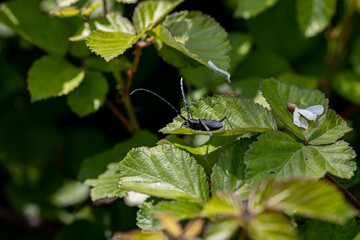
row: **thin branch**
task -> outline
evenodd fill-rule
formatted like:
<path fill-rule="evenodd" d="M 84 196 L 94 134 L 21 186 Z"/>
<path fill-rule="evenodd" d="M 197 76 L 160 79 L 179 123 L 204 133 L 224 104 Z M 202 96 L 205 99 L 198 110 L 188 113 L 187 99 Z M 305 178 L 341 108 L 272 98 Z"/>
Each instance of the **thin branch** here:
<path fill-rule="evenodd" d="M 106 99 L 105 103 L 107 106 L 113 113 L 118 119 L 126 128 L 130 133 L 133 133 L 134 131 L 131 127 L 128 121 L 124 116 L 115 106 L 109 99 Z"/>
<path fill-rule="evenodd" d="M 360 205 L 357 199 L 349 192 L 328 174 L 325 174 L 325 179 L 327 180 L 336 186 L 345 196 L 349 201 L 351 201 L 354 206 L 357 210 L 360 210 Z"/>
<path fill-rule="evenodd" d="M 101 1 L 103 2 L 103 12 L 105 18 L 107 14 L 107 5 L 106 0 Z"/>

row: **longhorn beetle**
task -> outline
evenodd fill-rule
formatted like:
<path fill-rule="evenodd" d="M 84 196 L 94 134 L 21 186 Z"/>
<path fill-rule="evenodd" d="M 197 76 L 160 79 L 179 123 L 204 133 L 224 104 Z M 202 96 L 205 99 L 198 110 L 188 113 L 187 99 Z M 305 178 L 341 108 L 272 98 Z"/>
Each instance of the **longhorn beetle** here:
<path fill-rule="evenodd" d="M 131 95 L 137 91 L 143 91 L 148 92 L 156 96 L 162 100 L 166 103 L 185 121 L 182 125 L 189 127 L 194 130 L 198 130 L 207 131 L 211 137 L 213 135 L 211 131 L 213 130 L 224 129 L 223 126 L 222 121 L 226 119 L 232 130 L 233 128 L 229 121 L 227 117 L 225 116 L 218 121 L 214 120 L 206 119 L 191 119 L 190 116 L 188 105 L 185 96 L 183 86 L 183 78 L 181 78 L 181 91 L 185 105 L 187 112 L 187 119 L 183 116 L 180 113 L 175 107 L 166 100 L 157 94 L 149 90 L 141 88 L 136 89 L 129 94 Z"/>

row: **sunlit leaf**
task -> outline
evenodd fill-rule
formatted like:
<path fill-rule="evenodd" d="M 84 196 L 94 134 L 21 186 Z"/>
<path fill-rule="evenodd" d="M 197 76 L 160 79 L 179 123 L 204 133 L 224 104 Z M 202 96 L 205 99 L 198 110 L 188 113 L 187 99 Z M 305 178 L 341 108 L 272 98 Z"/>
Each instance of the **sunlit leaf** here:
<path fill-rule="evenodd" d="M 87 8 L 81 8 L 81 14 L 86 17 L 89 17 L 93 11 L 97 8 L 102 5 L 102 2 L 95 2 L 91 3 Z"/>
<path fill-rule="evenodd" d="M 336 187 L 330 183 L 306 179 L 296 179 L 275 183 L 272 180 L 262 183 L 263 187 L 259 187 L 266 189 L 267 193 L 265 199 L 262 203 L 264 208 L 276 211 L 288 211 L 298 215 L 301 215 L 306 217 L 329 221 L 340 224 L 344 224 L 349 219 L 356 215 L 356 211 L 348 205 L 340 191 L 338 191 Z M 267 183 L 271 186 L 266 187 Z M 248 202 L 252 202 L 251 198 Z M 258 189 L 254 191 L 260 191 Z"/>
<path fill-rule="evenodd" d="M 268 8 L 274 5 L 279 1 L 277 0 L 239 0 L 235 11 L 234 14 L 235 17 L 239 17 L 247 19 L 258 15 L 264 11 Z"/>
<path fill-rule="evenodd" d="M 94 201 L 105 198 L 122 197 L 127 193 L 124 189 L 119 189 L 117 185 L 118 184 L 119 174 L 119 167 L 117 163 L 109 163 L 108 168 L 104 173 L 99 175 L 97 179 L 86 179 L 85 184 L 92 187 L 91 190 L 90 195 L 92 200 Z"/>
<path fill-rule="evenodd" d="M 81 117 L 82 117 L 97 111 L 104 103 L 105 99 L 108 89 L 108 85 L 106 80 L 101 74 L 97 72 L 87 71 L 84 79 L 80 86 L 70 93 L 67 98 L 67 101 L 71 109 Z"/>
<path fill-rule="evenodd" d="M 118 162 L 123 159 L 130 150 L 135 147 L 146 146 L 154 146 L 158 139 L 155 135 L 145 130 L 141 130 L 128 139 L 118 143 L 112 148 L 106 151 L 98 153 L 98 154 L 92 157 L 87 158 L 83 161 L 77 178 L 81 181 L 84 181 L 88 178 L 95 178 L 106 170 L 108 164 L 114 162 Z"/>
<path fill-rule="evenodd" d="M 202 167 L 197 164 L 196 160 L 187 153 L 171 145 L 162 145 L 151 148 L 142 147 L 131 150 L 125 158 L 119 163 L 120 169 L 120 179 L 119 184 L 121 188 L 136 191 L 154 196 L 172 199 L 189 200 L 204 203 L 208 197 L 209 193 L 209 188 L 205 173 Z"/>
<path fill-rule="evenodd" d="M 120 32 L 127 33 L 135 35 L 136 33 L 134 27 L 130 21 L 126 18 L 116 13 L 109 13 L 105 16 L 107 21 L 105 24 L 104 22 L 95 20 L 94 23 L 96 27 L 96 29 L 107 32 Z"/>
<path fill-rule="evenodd" d="M 286 240 L 292 240 L 299 239 L 297 236 L 297 232 L 294 226 L 290 222 L 288 218 L 284 215 L 280 213 L 274 212 L 264 212 L 251 219 L 248 226 L 250 235 L 257 240 L 279 240 L 277 239 Z"/>
<path fill-rule="evenodd" d="M 87 44 L 93 52 L 97 54 L 102 56 L 107 62 L 119 55 L 124 53 L 126 49 L 130 48 L 137 40 L 138 38 L 137 36 L 132 34 L 120 32 L 107 32 L 99 30 L 94 30 L 96 31 L 91 32 L 87 39 Z"/>
<path fill-rule="evenodd" d="M 85 72 L 80 68 L 75 67 L 70 64 L 63 59 L 51 56 L 45 56 L 35 61 L 28 74 L 28 86 L 30 93 L 32 102 L 45 99 L 52 97 L 55 97 L 65 95 L 77 88 L 84 78 Z"/>
<path fill-rule="evenodd" d="M 244 207 L 240 198 L 231 192 L 229 191 L 219 191 L 214 194 L 213 194 L 211 198 L 205 205 L 202 214 L 207 217 L 214 217 L 217 215 L 229 217 L 237 217 L 241 218 L 242 216 L 242 212 L 244 211 Z"/>
<path fill-rule="evenodd" d="M 215 136 L 209 139 L 209 141 L 202 145 L 197 147 L 187 144 L 181 139 L 174 135 L 170 135 L 165 138 L 159 141 L 158 144 L 172 144 L 178 148 L 182 149 L 186 151 L 197 160 L 197 161 L 204 169 L 208 177 L 211 175 L 213 166 L 219 159 L 221 152 L 236 139 L 236 136 L 219 137 Z"/>
<path fill-rule="evenodd" d="M 246 153 L 245 160 L 245 164 L 247 165 L 246 174 L 247 181 L 251 186 L 255 186 L 264 180 L 270 177 L 277 179 L 293 177 L 303 177 L 320 178 L 327 172 L 342 178 L 351 178 L 356 170 L 356 164 L 353 160 L 357 154 L 351 149 L 345 141 L 339 141 L 331 145 L 317 146 L 305 145 L 297 141 L 285 133 L 277 131 L 269 132 L 259 136 L 257 142 L 254 142 Z"/>
<path fill-rule="evenodd" d="M 199 12 L 182 12 L 180 13 L 176 13 L 167 17 L 162 24 L 152 30 L 159 40 L 189 57 L 208 67 L 210 69 L 214 71 L 208 64 L 209 61 L 213 62 L 217 67 L 223 70 L 228 70 L 230 66 L 230 58 L 228 54 L 231 48 L 226 31 L 216 22 L 210 17 Z"/>
<path fill-rule="evenodd" d="M 136 3 L 138 1 L 136 0 L 116 0 L 117 2 L 122 3 L 128 4 L 132 3 Z"/>
<path fill-rule="evenodd" d="M 218 120 L 225 116 L 228 118 L 234 129 L 231 129 L 225 119 L 223 122 L 225 130 L 220 130 L 212 131 L 213 135 L 228 136 L 240 135 L 251 132 L 259 133 L 277 129 L 275 120 L 271 113 L 260 105 L 253 102 L 252 100 L 245 98 L 230 96 L 215 96 L 210 98 L 204 98 L 197 102 L 190 103 L 189 108 L 191 118 L 196 119 L 205 119 Z M 188 135 L 198 134 L 207 135 L 207 131 L 194 130 L 183 126 L 184 121 L 179 116 L 174 119 L 173 123 L 168 124 L 166 127 L 161 129 L 160 132 L 174 134 L 190 134 Z M 183 116 L 187 116 L 185 108 L 183 108 L 181 112 Z"/>
<path fill-rule="evenodd" d="M 20 0 L 18 1 L 11 1 L 2 3 L 0 7 L 0 21 L 36 46 L 50 53 L 57 55 L 64 55 L 67 49 L 68 42 L 66 29 L 59 19 L 47 17 L 39 10 L 39 2 L 36 0 Z"/>
<path fill-rule="evenodd" d="M 155 1 L 151 0 L 153 1 L 144 1 L 140 3 L 134 11 L 133 22 L 138 32 L 140 32 L 142 29 L 147 28 L 151 29 L 161 20 L 168 14 L 178 5 L 184 1 L 185 0 L 161 0 Z"/>
<path fill-rule="evenodd" d="M 151 211 L 155 215 L 159 213 L 164 213 L 162 212 L 168 213 L 175 217 L 178 220 L 190 219 L 194 218 L 199 217 L 201 211 L 203 206 L 201 204 L 193 202 L 185 201 L 161 201 L 153 207 Z"/>
<path fill-rule="evenodd" d="M 239 228 L 241 223 L 240 222 L 237 218 L 228 218 L 230 219 L 225 219 L 218 221 L 215 222 L 210 225 L 205 232 L 205 239 L 208 240 L 226 240 L 231 239 L 231 238 Z"/>
<path fill-rule="evenodd" d="M 306 37 L 311 37 L 317 34 L 326 28 L 335 12 L 336 8 L 336 0 L 301 0 L 297 2 L 297 20 L 299 24 L 301 30 Z"/>
<path fill-rule="evenodd" d="M 249 190 L 248 186 L 245 181 L 245 170 L 244 157 L 245 151 L 247 151 L 250 143 L 254 140 L 250 139 L 240 139 L 228 148 L 224 153 L 220 155 L 219 161 L 215 164 L 211 178 L 212 186 L 211 191 L 214 193 L 221 190 L 228 190 L 234 192 L 237 196 L 242 197 L 247 197 Z"/>
<path fill-rule="evenodd" d="M 72 17 L 80 14 L 80 10 L 77 8 L 71 7 L 67 7 L 69 8 L 62 8 L 56 11 L 51 12 L 51 14 L 52 14 L 58 17 L 63 18 Z"/>

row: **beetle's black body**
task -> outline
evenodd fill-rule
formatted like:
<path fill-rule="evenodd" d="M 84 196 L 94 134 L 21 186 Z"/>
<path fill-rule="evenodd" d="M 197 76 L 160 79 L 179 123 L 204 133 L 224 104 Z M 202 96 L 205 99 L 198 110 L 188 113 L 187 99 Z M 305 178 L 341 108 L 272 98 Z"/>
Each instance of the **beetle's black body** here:
<path fill-rule="evenodd" d="M 133 91 L 132 91 L 130 95 L 139 90 L 148 92 L 158 97 L 166 103 L 185 121 L 183 125 L 195 130 L 198 130 L 207 131 L 211 137 L 213 135 L 211 131 L 221 129 L 223 129 L 223 126 L 222 121 L 226 119 L 232 130 L 233 128 L 226 116 L 225 116 L 218 121 L 214 120 L 204 119 L 191 119 L 190 116 L 188 105 L 186 100 L 183 88 L 183 80 L 181 77 L 181 90 L 183 98 L 187 112 L 188 117 L 187 119 L 183 116 L 180 113 L 175 107 L 166 100 L 157 94 L 149 90 L 140 88 Z"/>

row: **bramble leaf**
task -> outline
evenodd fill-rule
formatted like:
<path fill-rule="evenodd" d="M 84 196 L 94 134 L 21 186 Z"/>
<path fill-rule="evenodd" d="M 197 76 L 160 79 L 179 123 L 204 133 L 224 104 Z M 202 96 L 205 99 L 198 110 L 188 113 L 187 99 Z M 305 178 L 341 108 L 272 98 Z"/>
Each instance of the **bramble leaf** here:
<path fill-rule="evenodd" d="M 91 32 L 87 39 L 87 44 L 92 51 L 100 55 L 107 61 L 109 61 L 119 55 L 124 53 L 126 49 L 130 48 L 139 38 L 139 36 L 127 33 L 119 32 L 107 32 L 99 30 L 94 30 L 96 31 Z"/>
<path fill-rule="evenodd" d="M 335 142 L 338 139 L 351 130 L 343 120 L 332 111 L 327 112 L 328 105 L 328 101 L 322 93 L 317 90 L 302 89 L 295 86 L 279 82 L 274 79 L 267 79 L 261 82 L 261 90 L 264 96 L 271 107 L 288 129 L 296 135 L 300 139 L 312 144 L 326 144 Z M 326 111 L 314 121 L 308 121 L 309 125 L 309 129 L 304 129 L 299 127 L 294 124 L 293 114 L 286 107 L 287 102 L 296 104 L 301 109 L 316 105 L 322 105 Z"/>
<path fill-rule="evenodd" d="M 205 202 L 209 194 L 209 187 L 205 172 L 201 166 L 196 161 L 196 160 L 183 150 L 178 149 L 172 145 L 162 145 L 151 148 L 142 147 L 131 150 L 123 160 L 119 162 L 120 170 L 120 175 L 119 186 L 124 189 L 131 190 L 159 197 L 178 200 L 189 200 L 201 203 Z"/>
<path fill-rule="evenodd" d="M 199 217 L 201 211 L 203 207 L 201 204 L 193 202 L 187 201 L 161 201 L 152 208 L 152 212 L 156 217 L 156 214 L 161 213 L 168 213 L 175 217 L 178 221 L 186 219 L 190 219 L 194 218 Z"/>
<path fill-rule="evenodd" d="M 213 166 L 219 159 L 220 155 L 227 146 L 233 143 L 237 136 L 220 137 L 214 136 L 207 142 L 201 146 L 195 147 L 191 145 L 187 144 L 181 139 L 174 135 L 170 135 L 165 138 L 159 141 L 158 144 L 171 144 L 190 153 L 204 169 L 208 177 L 211 175 Z"/>
<path fill-rule="evenodd" d="M 100 107 L 104 104 L 106 95 L 108 90 L 108 84 L 106 80 L 100 73 L 91 71 L 87 71 L 84 79 L 80 86 L 70 93 L 67 97 L 67 102 L 71 109 L 81 117 L 82 117 L 97 111 Z"/>
<path fill-rule="evenodd" d="M 202 215 L 208 217 L 214 217 L 218 215 L 222 216 L 223 217 L 238 217 L 238 218 L 242 217 L 242 212 L 244 211 L 244 207 L 242 202 L 240 198 L 231 192 L 229 191 L 219 191 L 212 195 L 211 199 L 206 203 L 202 212 Z"/>
<path fill-rule="evenodd" d="M 218 120 L 225 116 L 228 118 L 234 129 L 231 129 L 226 120 L 223 121 L 223 125 L 226 130 L 220 130 L 212 131 L 213 134 L 219 136 L 230 136 L 241 135 L 247 133 L 259 133 L 277 129 L 276 121 L 273 116 L 267 109 L 247 98 L 230 96 L 213 96 L 215 97 L 201 99 L 197 102 L 190 103 L 189 108 L 191 118 L 196 119 L 205 119 Z M 191 135 L 198 134 L 205 135 L 209 133 L 205 131 L 194 130 L 183 126 L 184 121 L 179 116 L 173 119 L 175 120 L 160 130 L 160 132 L 172 134 L 186 134 Z M 183 116 L 186 116 L 186 111 L 183 107 L 181 111 Z"/>
<path fill-rule="evenodd" d="M 297 236 L 297 232 L 293 225 L 292 225 L 287 217 L 280 213 L 274 212 L 264 212 L 251 219 L 248 226 L 250 235 L 255 239 L 260 240 L 275 240 L 279 239 L 286 240 L 294 240 L 299 239 Z"/>
<path fill-rule="evenodd" d="M 227 190 L 231 191 L 235 194 L 240 197 L 247 197 L 249 192 L 249 188 L 245 181 L 245 172 L 244 155 L 250 144 L 254 140 L 250 139 L 240 139 L 232 145 L 227 148 L 224 153 L 221 154 L 219 160 L 215 165 L 213 169 L 213 173 L 211 176 L 211 180 L 212 186 L 211 191 L 214 193 L 221 190 Z"/>
<path fill-rule="evenodd" d="M 84 78 L 85 72 L 80 68 L 75 67 L 70 64 L 64 60 L 60 58 L 52 56 L 45 56 L 37 60 L 36 60 L 30 69 L 28 75 L 28 88 L 30 92 L 32 102 L 58 96 L 66 95 L 70 92 L 77 88 Z"/>
<path fill-rule="evenodd" d="M 357 154 L 351 149 L 345 141 L 339 141 L 331 145 L 319 146 L 304 145 L 298 142 L 285 133 L 277 131 L 272 131 L 259 136 L 257 142 L 254 142 L 246 153 L 245 160 L 247 166 L 246 177 L 248 184 L 253 187 L 263 181 L 271 177 L 277 179 L 282 179 L 292 177 L 299 177 L 320 178 L 327 172 L 342 178 L 351 178 L 356 170 L 356 164 L 353 160 Z"/>
<path fill-rule="evenodd" d="M 122 197 L 126 195 L 126 190 L 122 189 L 119 189 L 117 185 L 118 184 L 119 174 L 119 167 L 117 163 L 109 163 L 108 168 L 104 173 L 99 175 L 97 179 L 86 179 L 85 184 L 92 187 L 90 193 L 90 194 L 92 201 L 94 201 L 105 198 Z"/>
<path fill-rule="evenodd" d="M 249 204 L 250 208 L 254 202 L 252 198 L 255 196 L 259 197 L 264 191 L 266 192 L 263 196 L 262 206 L 264 209 L 276 211 L 290 211 L 297 215 L 301 215 L 306 217 L 329 221 L 340 224 L 344 224 L 348 219 L 356 215 L 356 211 L 347 204 L 341 193 L 337 190 L 335 186 L 327 182 L 316 181 L 308 179 L 297 179 L 274 183 L 272 179 L 261 184 L 258 188 L 254 190 L 257 193 L 250 195 Z"/>
<path fill-rule="evenodd" d="M 159 0 L 157 1 L 151 0 L 149 1 L 144 1 L 140 3 L 136 8 L 134 12 L 133 18 L 133 22 L 138 32 L 145 28 L 151 29 L 168 14 L 177 6 L 185 0 Z"/>
<path fill-rule="evenodd" d="M 310 37 L 314 36 L 326 28 L 335 12 L 336 8 L 336 0 L 302 0 L 297 2 L 297 20 L 299 24 L 300 28 L 302 32 L 306 37 Z"/>
<path fill-rule="evenodd" d="M 230 58 L 228 53 L 231 49 L 231 45 L 227 37 L 226 31 L 215 21 L 211 17 L 200 12 L 186 12 L 177 13 L 170 15 L 158 26 L 152 30 L 159 40 L 189 57 L 208 67 L 209 69 L 218 73 L 208 64 L 209 60 L 222 70 L 228 70 L 230 66 Z M 176 64 L 176 61 L 171 63 Z"/>

